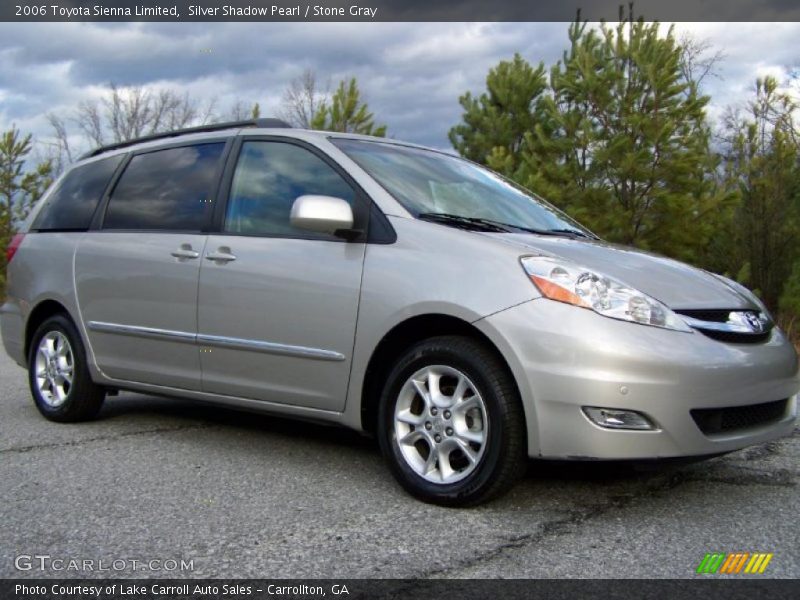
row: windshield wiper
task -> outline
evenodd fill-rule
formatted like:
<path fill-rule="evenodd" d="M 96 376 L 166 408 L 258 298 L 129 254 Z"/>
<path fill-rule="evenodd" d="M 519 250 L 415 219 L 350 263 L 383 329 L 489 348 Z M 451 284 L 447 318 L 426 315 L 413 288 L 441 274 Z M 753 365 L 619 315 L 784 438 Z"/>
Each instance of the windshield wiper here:
<path fill-rule="evenodd" d="M 427 212 L 416 215 L 418 219 L 452 225 L 466 229 L 490 231 L 509 233 L 516 229 L 515 226 L 487 219 L 472 217 L 467 217 L 448 213 Z"/>
<path fill-rule="evenodd" d="M 566 228 L 561 229 L 551 229 L 546 231 L 547 234 L 557 235 L 561 234 L 570 235 L 591 239 L 600 239 L 595 236 L 590 235 L 582 231 L 576 229 Z"/>
<path fill-rule="evenodd" d="M 477 227 L 496 232 L 510 233 L 516 231 L 522 231 L 539 235 L 562 236 L 569 236 L 582 237 L 592 239 L 596 238 L 577 229 L 568 228 L 558 229 L 539 229 L 497 221 L 490 219 L 474 217 L 469 217 L 447 213 L 426 212 L 418 215 L 420 219 L 460 226 L 469 229 L 474 229 Z"/>

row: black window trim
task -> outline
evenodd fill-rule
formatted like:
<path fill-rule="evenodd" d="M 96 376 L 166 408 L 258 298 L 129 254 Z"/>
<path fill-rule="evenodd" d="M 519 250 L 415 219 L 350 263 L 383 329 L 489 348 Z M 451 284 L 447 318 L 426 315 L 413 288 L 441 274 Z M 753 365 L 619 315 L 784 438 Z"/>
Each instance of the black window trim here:
<path fill-rule="evenodd" d="M 295 239 L 339 243 L 359 243 L 392 244 L 397 240 L 396 234 L 388 219 L 372 199 L 344 168 L 322 149 L 304 140 L 292 137 L 276 135 L 248 135 L 238 134 L 235 139 L 228 155 L 225 169 L 220 182 L 218 199 L 213 208 L 212 225 L 208 233 L 212 235 L 277 239 Z M 310 152 L 334 170 L 353 190 L 355 197 L 354 211 L 359 210 L 367 230 L 355 239 L 347 240 L 340 238 L 325 238 L 318 235 L 247 233 L 229 232 L 224 230 L 227 210 L 234 175 L 242 149 L 243 143 L 255 141 L 285 143 L 302 148 Z M 381 220 L 380 227 L 373 226 L 372 219 Z"/>
<path fill-rule="evenodd" d="M 130 151 L 115 172 L 96 211 L 89 230 L 107 233 L 150 233 L 200 235 L 209 233 L 213 219 L 213 215 L 220 200 L 220 185 L 230 152 L 236 138 L 235 134 L 224 135 L 192 140 L 178 140 L 172 143 Z M 111 197 L 128 166 L 134 157 L 172 149 L 220 143 L 225 143 L 213 176 L 210 195 L 213 200 L 212 210 L 201 229 L 197 230 L 177 229 L 143 229 L 139 228 L 123 229 L 107 229 L 103 227 Z"/>
<path fill-rule="evenodd" d="M 44 204 L 36 216 L 34 221 L 31 226 L 30 232 L 35 233 L 76 233 L 85 232 L 93 230 L 98 214 L 123 167 L 127 164 L 128 158 L 120 154 L 104 156 L 99 159 L 77 163 L 66 172 L 61 180 L 48 196 Z M 58 193 L 71 172 L 80 168 L 114 158 L 121 158 L 117 164 L 106 184 L 94 208 L 87 227 L 73 228 L 52 228 L 42 229 L 36 226 L 41 219 L 49 204 L 52 196 Z"/>

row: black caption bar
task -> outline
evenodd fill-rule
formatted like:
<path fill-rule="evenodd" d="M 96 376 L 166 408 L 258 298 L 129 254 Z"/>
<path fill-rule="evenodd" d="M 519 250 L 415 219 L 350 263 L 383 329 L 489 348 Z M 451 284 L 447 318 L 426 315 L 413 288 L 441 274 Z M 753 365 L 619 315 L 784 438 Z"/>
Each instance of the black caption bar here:
<path fill-rule="evenodd" d="M 584 598 L 610 600 L 653 598 L 721 600 L 752 600 L 758 597 L 772 600 L 795 599 L 800 597 L 800 582 L 795 580 L 739 579 L 714 579 L 702 577 L 696 579 L 680 580 L 365 580 L 344 579 L 340 580 L 226 580 L 218 579 L 198 580 L 88 579 L 79 580 L 15 579 L 0 580 L 0 598 L 8 600 L 206 600 L 222 598 L 230 600 L 287 600 L 292 599 L 401 600 L 461 600 L 499 598 L 511 600 L 528 598 L 570 600 Z"/>
<path fill-rule="evenodd" d="M 0 21 L 22 22 L 41 21 L 185 21 L 193 22 L 230 21 L 298 22 L 305 21 L 379 22 L 410 21 L 447 22 L 512 21 L 573 21 L 579 9 L 583 20 L 617 20 L 621 5 L 629 6 L 626 0 L 319 0 L 308 2 L 294 0 L 3 0 L 0 10 Z M 778 0 L 636 0 L 634 4 L 634 14 L 650 21 L 800 21 L 800 5 L 794 1 Z"/>

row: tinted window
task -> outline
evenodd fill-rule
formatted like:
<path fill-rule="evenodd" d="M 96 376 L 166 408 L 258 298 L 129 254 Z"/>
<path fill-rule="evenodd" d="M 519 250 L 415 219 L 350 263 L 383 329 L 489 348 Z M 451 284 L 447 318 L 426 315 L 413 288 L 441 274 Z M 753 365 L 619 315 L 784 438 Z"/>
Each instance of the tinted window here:
<path fill-rule="evenodd" d="M 354 191 L 342 177 L 328 164 L 310 151 L 293 144 L 274 142 L 248 141 L 243 144 L 234 175 L 227 210 L 225 232 L 259 235 L 298 236 L 302 237 L 317 236 L 325 238 L 331 237 L 295 228 L 290 223 L 290 213 L 292 205 L 299 196 L 310 194 L 334 196 L 348 201 L 353 207 L 355 202 Z"/>
<path fill-rule="evenodd" d="M 133 157 L 112 193 L 103 224 L 104 229 L 178 230 L 201 231 L 212 208 L 211 198 L 215 176 L 225 143 L 212 143 L 157 151 Z"/>
<path fill-rule="evenodd" d="M 39 214 L 32 228 L 39 230 L 86 230 L 89 226 L 96 208 L 115 170 L 123 158 L 122 154 L 80 166 L 68 172 L 57 188 L 49 197 Z"/>

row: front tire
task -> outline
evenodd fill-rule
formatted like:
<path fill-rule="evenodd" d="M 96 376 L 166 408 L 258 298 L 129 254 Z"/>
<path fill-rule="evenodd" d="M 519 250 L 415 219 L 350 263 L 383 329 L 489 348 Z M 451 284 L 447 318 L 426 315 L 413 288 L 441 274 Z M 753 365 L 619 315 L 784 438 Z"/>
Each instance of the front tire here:
<path fill-rule="evenodd" d="M 460 336 L 442 336 L 420 342 L 403 354 L 389 375 L 380 402 L 378 435 L 382 451 L 395 477 L 408 492 L 425 501 L 448 506 L 467 506 L 482 503 L 507 491 L 525 470 L 526 450 L 525 421 L 517 388 L 506 366 L 497 355 L 475 340 Z"/>
<path fill-rule="evenodd" d="M 79 334 L 71 320 L 61 313 L 46 320 L 35 332 L 30 345 L 28 361 L 29 383 L 34 402 L 43 416 L 50 420 L 60 422 L 74 422 L 94 419 L 101 408 L 105 397 L 105 390 L 92 381 L 87 366 L 85 349 Z"/>

